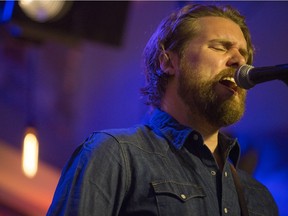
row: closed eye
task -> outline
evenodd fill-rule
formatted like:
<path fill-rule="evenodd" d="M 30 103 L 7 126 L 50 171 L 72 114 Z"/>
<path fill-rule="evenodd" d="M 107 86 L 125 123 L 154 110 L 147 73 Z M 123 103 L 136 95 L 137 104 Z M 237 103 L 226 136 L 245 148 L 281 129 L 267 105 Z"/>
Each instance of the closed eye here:
<path fill-rule="evenodd" d="M 226 52 L 229 48 L 231 45 L 232 47 L 231 43 L 227 42 L 228 41 L 218 40 L 213 40 L 209 42 L 208 47 L 213 50 L 224 52 Z"/>
<path fill-rule="evenodd" d="M 208 47 L 211 49 L 215 50 L 216 51 L 222 52 L 226 52 L 233 47 L 233 43 L 229 41 L 226 40 L 217 39 L 209 41 Z M 246 60 L 247 61 L 249 54 L 248 56 L 248 51 L 246 49 L 240 48 L 239 51 L 240 53 Z"/>
<path fill-rule="evenodd" d="M 219 45 L 217 46 L 209 46 L 209 48 L 217 51 L 221 51 L 226 52 L 227 50 L 228 49 L 223 46 Z"/>

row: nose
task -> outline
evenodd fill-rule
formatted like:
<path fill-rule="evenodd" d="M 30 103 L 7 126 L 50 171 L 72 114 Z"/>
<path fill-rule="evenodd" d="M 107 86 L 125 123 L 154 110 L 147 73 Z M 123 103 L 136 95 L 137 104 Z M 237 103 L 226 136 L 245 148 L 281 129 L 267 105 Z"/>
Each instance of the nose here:
<path fill-rule="evenodd" d="M 232 49 L 229 58 L 227 62 L 227 66 L 235 68 L 237 68 L 244 64 L 246 64 L 246 60 L 244 56 L 240 53 L 238 49 Z"/>

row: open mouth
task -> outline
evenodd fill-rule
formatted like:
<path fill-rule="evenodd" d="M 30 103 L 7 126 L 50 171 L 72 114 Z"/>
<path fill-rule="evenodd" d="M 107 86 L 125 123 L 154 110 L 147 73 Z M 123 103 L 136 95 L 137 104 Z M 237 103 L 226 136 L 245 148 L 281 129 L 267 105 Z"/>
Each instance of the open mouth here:
<path fill-rule="evenodd" d="M 227 87 L 229 89 L 234 91 L 232 92 L 237 92 L 237 88 L 238 88 L 236 83 L 233 77 L 225 77 L 219 81 L 219 83 Z"/>

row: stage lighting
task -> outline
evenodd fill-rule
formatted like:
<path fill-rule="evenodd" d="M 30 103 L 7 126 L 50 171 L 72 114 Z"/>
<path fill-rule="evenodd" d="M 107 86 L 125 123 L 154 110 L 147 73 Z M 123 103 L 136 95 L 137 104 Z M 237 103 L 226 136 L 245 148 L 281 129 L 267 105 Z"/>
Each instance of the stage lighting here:
<path fill-rule="evenodd" d="M 22 38 L 42 42 L 46 40 L 57 40 L 63 42 L 71 42 L 73 43 L 84 39 L 101 42 L 115 46 L 119 46 L 121 45 L 129 7 L 129 1 L 93 1 L 41 0 L 20 0 L 15 4 L 13 13 L 10 24 L 22 30 Z"/>
<path fill-rule="evenodd" d="M 25 132 L 25 134 L 23 142 L 22 161 L 22 169 L 24 173 L 27 177 L 32 178 L 36 175 L 38 168 L 38 159 L 39 145 L 37 136 L 36 129 L 32 127 L 28 127 Z"/>
<path fill-rule="evenodd" d="M 37 22 L 42 22 L 40 23 L 51 21 L 55 21 L 63 17 L 70 8 L 72 3 L 71 1 L 57 0 L 50 1 L 32 0 L 20 0 L 19 2 L 19 6 L 28 17 Z"/>
<path fill-rule="evenodd" d="M 0 1 L 0 23 L 6 22 L 10 20 L 13 12 L 14 5 L 14 1 Z"/>

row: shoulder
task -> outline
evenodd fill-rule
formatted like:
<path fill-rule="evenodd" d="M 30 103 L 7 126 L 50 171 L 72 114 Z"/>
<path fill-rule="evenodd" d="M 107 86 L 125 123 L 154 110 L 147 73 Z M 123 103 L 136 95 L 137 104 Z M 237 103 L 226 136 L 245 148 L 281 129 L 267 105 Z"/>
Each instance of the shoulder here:
<path fill-rule="evenodd" d="M 128 128 L 114 129 L 110 129 L 99 131 L 94 132 L 85 140 L 81 146 L 86 151 L 93 155 L 101 153 L 106 154 L 112 154 L 116 156 L 123 154 L 132 154 L 132 152 L 138 151 L 162 154 L 170 146 L 166 145 L 166 140 L 162 137 L 156 134 L 149 126 L 145 125 L 136 125 L 136 126 Z"/>
<path fill-rule="evenodd" d="M 258 212 L 260 215 L 260 213 L 264 215 L 278 215 L 278 208 L 274 199 L 271 193 L 267 187 L 249 174 L 244 171 L 240 170 L 237 170 L 238 173 L 244 188 L 244 193 L 248 203 L 248 207 L 254 211 L 259 211 L 261 210 L 263 212 Z"/>
<path fill-rule="evenodd" d="M 112 129 L 108 129 L 97 132 L 98 133 L 102 133 L 112 137 L 113 138 L 119 142 L 125 142 L 134 141 L 138 139 L 136 138 L 143 136 L 147 133 L 149 129 L 146 126 L 142 125 L 136 125 L 136 126 L 128 128 Z"/>
<path fill-rule="evenodd" d="M 133 142 L 138 141 L 139 137 L 143 137 L 147 135 L 148 132 L 149 134 L 150 129 L 144 125 L 139 125 L 132 127 L 128 128 L 112 129 L 108 129 L 99 131 L 95 131 L 92 133 L 90 135 L 82 144 L 88 147 L 89 146 L 94 147 L 102 143 L 116 143 Z"/>
<path fill-rule="evenodd" d="M 155 134 L 148 126 L 144 125 L 138 125 L 128 128 L 113 129 L 109 129 L 98 131 L 91 133 L 89 137 L 83 142 L 81 146 L 87 150 L 91 150 L 101 148 L 117 148 L 123 144 L 127 144 L 142 145 L 148 141 L 148 144 L 150 139 L 154 140 Z"/>
<path fill-rule="evenodd" d="M 91 170 L 102 169 L 99 167 L 106 166 L 122 166 L 125 162 L 124 150 L 123 144 L 130 143 L 138 143 L 138 137 L 141 137 L 141 134 L 145 134 L 145 130 L 148 130 L 143 126 L 135 126 L 135 127 L 119 129 L 111 129 L 99 131 L 94 131 L 76 148 L 66 164 L 65 169 L 72 169 L 79 170 L 83 169 L 87 170 Z"/>
<path fill-rule="evenodd" d="M 258 190 L 263 190 L 268 191 L 267 187 L 257 180 L 252 176 L 246 172 L 242 170 L 238 169 L 237 170 L 237 171 L 240 177 L 241 181 L 246 187 L 251 188 Z"/>

